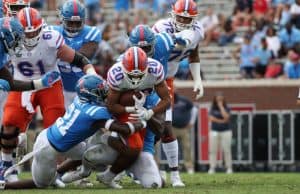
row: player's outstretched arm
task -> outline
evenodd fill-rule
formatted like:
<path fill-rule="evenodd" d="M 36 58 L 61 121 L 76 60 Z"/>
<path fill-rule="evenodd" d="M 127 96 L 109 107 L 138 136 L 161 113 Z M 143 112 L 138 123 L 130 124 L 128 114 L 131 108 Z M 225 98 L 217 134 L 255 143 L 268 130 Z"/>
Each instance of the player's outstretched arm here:
<path fill-rule="evenodd" d="M 96 74 L 96 72 L 92 64 L 90 64 L 90 61 L 82 54 L 76 51 L 64 44 L 59 49 L 57 53 L 57 57 L 63 61 L 65 61 L 80 68 L 87 74 Z"/>
<path fill-rule="evenodd" d="M 197 99 L 201 98 L 204 94 L 204 91 L 201 77 L 200 72 L 200 59 L 198 49 L 198 45 L 190 54 L 189 56 L 190 70 L 193 77 L 194 83 L 194 92 L 197 92 L 196 99 Z"/>
<path fill-rule="evenodd" d="M 78 52 L 82 54 L 89 59 L 92 59 L 98 48 L 98 43 L 96 42 L 90 42 L 83 44 L 79 51 Z"/>
<path fill-rule="evenodd" d="M 118 115 L 126 113 L 134 112 L 135 110 L 135 108 L 133 107 L 127 107 L 120 104 L 119 101 L 121 94 L 121 92 L 113 89 L 111 88 L 109 88 L 106 104 L 109 111 L 111 113 L 114 115 Z"/>

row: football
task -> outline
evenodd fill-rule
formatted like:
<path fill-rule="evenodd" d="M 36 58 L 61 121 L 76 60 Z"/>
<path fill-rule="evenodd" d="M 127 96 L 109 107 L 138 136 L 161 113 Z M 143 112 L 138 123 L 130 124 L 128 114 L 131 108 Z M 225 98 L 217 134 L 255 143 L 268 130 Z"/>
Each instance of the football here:
<path fill-rule="evenodd" d="M 134 102 L 133 95 L 134 95 L 139 98 L 141 98 L 141 94 L 137 91 L 131 90 L 125 92 L 124 93 L 123 91 L 120 97 L 119 103 L 124 106 L 134 106 Z"/>

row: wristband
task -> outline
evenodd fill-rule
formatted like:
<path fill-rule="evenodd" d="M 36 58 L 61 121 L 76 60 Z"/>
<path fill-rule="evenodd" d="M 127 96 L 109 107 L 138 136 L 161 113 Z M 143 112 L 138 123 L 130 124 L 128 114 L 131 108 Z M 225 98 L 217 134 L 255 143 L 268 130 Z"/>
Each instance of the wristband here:
<path fill-rule="evenodd" d="M 141 120 L 141 125 L 142 123 L 144 129 L 145 128 L 147 127 L 147 122 L 145 120 Z"/>
<path fill-rule="evenodd" d="M 126 123 L 128 126 L 130 130 L 130 134 L 133 134 L 135 132 L 135 128 L 133 124 L 130 122 L 126 122 Z"/>
<path fill-rule="evenodd" d="M 105 125 L 105 129 L 109 130 L 109 129 L 111 125 L 114 121 L 114 119 L 110 119 L 106 121 Z"/>
<path fill-rule="evenodd" d="M 38 89 L 43 89 L 44 87 L 42 83 L 42 80 L 40 79 L 36 79 L 38 80 L 32 80 L 32 81 L 34 88 L 35 89 L 40 90 Z"/>
<path fill-rule="evenodd" d="M 136 110 L 134 106 L 127 106 L 126 105 L 125 110 L 127 113 L 132 113 L 136 111 L 134 110 Z"/>

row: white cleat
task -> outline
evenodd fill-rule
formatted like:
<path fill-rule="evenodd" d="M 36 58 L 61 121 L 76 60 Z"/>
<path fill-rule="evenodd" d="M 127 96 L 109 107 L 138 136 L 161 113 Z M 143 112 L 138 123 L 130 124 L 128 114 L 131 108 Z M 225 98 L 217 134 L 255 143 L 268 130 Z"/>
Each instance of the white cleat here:
<path fill-rule="evenodd" d="M 92 182 L 88 179 L 87 178 L 83 178 L 83 179 L 75 181 L 74 184 L 74 185 L 79 186 L 84 188 L 87 187 L 93 187 L 94 186 Z"/>
<path fill-rule="evenodd" d="M 69 184 L 67 183 L 72 183 L 72 182 L 80 180 L 88 176 L 82 176 L 82 175 L 81 171 L 76 170 L 78 171 L 73 171 L 65 173 L 62 177 L 63 178 L 61 178 L 63 182 Z"/>
<path fill-rule="evenodd" d="M 66 186 L 64 182 L 58 178 L 56 178 L 53 184 L 54 187 L 59 188 L 65 188 Z"/>
<path fill-rule="evenodd" d="M 211 175 L 216 173 L 215 170 L 216 169 L 209 169 L 208 171 L 208 175 L 209 173 Z"/>
<path fill-rule="evenodd" d="M 117 182 L 116 183 L 114 179 L 110 180 L 109 180 L 106 178 L 104 173 L 98 173 L 97 176 L 97 181 L 98 181 L 111 188 L 116 189 L 122 189 L 123 187 L 119 184 Z"/>
<path fill-rule="evenodd" d="M 233 174 L 233 172 L 232 168 L 228 168 L 226 171 L 226 174 Z"/>
<path fill-rule="evenodd" d="M 185 185 L 182 181 L 179 175 L 179 172 L 177 171 L 171 171 L 171 175 L 170 177 L 171 183 L 173 187 L 185 187 Z"/>

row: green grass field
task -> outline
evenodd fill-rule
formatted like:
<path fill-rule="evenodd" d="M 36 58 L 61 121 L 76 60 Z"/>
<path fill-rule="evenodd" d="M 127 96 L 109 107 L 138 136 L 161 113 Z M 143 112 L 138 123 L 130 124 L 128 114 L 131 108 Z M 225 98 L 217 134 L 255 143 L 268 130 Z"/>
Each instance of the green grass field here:
<path fill-rule="evenodd" d="M 230 175 L 228 175 L 221 173 L 213 175 L 209 175 L 202 173 L 197 173 L 193 175 L 182 174 L 182 178 L 186 184 L 186 188 L 172 188 L 169 183 L 168 183 L 166 188 L 158 190 L 143 189 L 139 186 L 131 183 L 130 179 L 126 178 L 123 182 L 124 189 L 120 190 L 114 190 L 105 188 L 104 186 L 95 182 L 94 187 L 90 188 L 79 188 L 71 185 L 64 189 L 29 190 L 8 190 L 3 192 L 6 193 L 44 194 L 48 193 L 61 194 L 59 193 L 74 194 L 76 193 L 81 194 L 122 194 L 156 193 L 159 194 L 206 194 L 253 194 L 283 194 L 300 193 L 300 174 L 292 173 L 237 173 Z M 29 178 L 31 174 L 27 173 L 21 177 L 24 178 Z M 91 180 L 95 179 L 95 175 L 90 177 Z"/>

